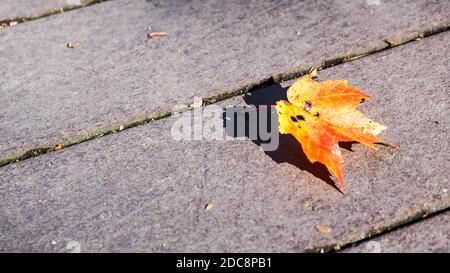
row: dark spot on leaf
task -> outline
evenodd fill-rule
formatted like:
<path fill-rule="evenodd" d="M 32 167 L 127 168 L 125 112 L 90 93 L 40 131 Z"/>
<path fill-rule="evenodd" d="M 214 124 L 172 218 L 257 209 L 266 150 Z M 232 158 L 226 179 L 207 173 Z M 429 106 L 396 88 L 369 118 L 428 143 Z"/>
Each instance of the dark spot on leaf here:
<path fill-rule="evenodd" d="M 296 116 L 297 120 L 301 120 L 304 121 L 305 119 L 302 115 L 298 115 Z"/>
<path fill-rule="evenodd" d="M 360 103 L 363 103 L 367 100 L 365 98 L 362 98 Z"/>
<path fill-rule="evenodd" d="M 293 122 L 297 122 L 298 120 L 293 116 L 290 117 Z"/>
<path fill-rule="evenodd" d="M 319 117 L 320 115 L 319 111 L 318 113 L 317 111 L 315 115 L 314 113 L 314 116 Z"/>

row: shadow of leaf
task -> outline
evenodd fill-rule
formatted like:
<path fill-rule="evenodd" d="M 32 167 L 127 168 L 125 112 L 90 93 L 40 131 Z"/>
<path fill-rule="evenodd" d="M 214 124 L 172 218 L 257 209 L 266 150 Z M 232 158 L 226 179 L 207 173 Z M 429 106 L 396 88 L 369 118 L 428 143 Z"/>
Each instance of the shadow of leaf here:
<path fill-rule="evenodd" d="M 278 163 L 288 163 L 308 172 L 325 182 L 329 185 L 338 190 L 340 190 L 335 186 L 335 182 L 331 179 L 328 169 L 321 163 L 311 163 L 307 158 L 303 151 L 299 142 L 291 135 L 283 135 L 278 133 L 279 141 L 279 145 L 277 149 L 273 151 L 264 151 L 266 155 L 270 157 L 274 161 Z M 268 126 L 269 130 L 274 130 L 278 131 L 278 128 L 270 128 L 271 118 L 277 118 L 276 112 L 273 107 L 278 100 L 287 100 L 286 93 L 287 90 L 278 84 L 253 92 L 247 93 L 244 97 L 245 103 L 249 106 L 255 106 L 258 110 L 258 119 L 261 115 L 269 115 Z M 239 116 L 245 117 L 245 137 L 249 138 L 249 127 L 248 116 L 244 114 Z M 226 128 L 227 135 L 234 137 L 243 137 L 236 135 L 236 127 L 232 128 Z M 253 143 L 259 146 L 264 142 L 258 133 L 257 139 L 251 139 Z M 351 143 L 349 144 L 344 144 L 344 148 L 351 149 Z M 224 127 L 226 127 L 226 112 L 224 112 Z M 257 130 L 259 133 L 259 126 Z"/>

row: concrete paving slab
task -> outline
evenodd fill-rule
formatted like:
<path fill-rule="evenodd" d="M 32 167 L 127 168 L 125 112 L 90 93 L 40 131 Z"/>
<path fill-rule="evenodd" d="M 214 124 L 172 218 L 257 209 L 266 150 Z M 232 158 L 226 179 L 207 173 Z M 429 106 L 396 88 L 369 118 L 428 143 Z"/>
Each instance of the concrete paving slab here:
<path fill-rule="evenodd" d="M 31 14 L 36 14 L 45 10 L 62 7 L 62 6 L 67 5 L 67 0 L 8 0 L 4 0 L 0 2 L 0 20 L 12 18 L 20 17 Z"/>
<path fill-rule="evenodd" d="M 59 13 L 81 7 L 87 6 L 100 1 L 96 0 L 2 0 L 0 3 L 0 27 L 14 26 L 15 24 Z"/>
<path fill-rule="evenodd" d="M 355 253 L 390 253 L 407 252 L 446 253 L 450 252 L 450 212 L 445 212 L 447 213 L 437 215 L 413 224 L 409 226 L 398 229 L 381 236 L 346 249 L 342 252 Z"/>
<path fill-rule="evenodd" d="M 108 2 L 22 24 L 1 30 L 0 54 L 0 73 L 2 77 L 0 84 L 0 159 L 1 165 L 50 149 L 62 141 L 67 146 L 111 131 L 110 124 L 115 126 L 138 119 L 146 121 L 179 103 L 191 102 L 196 95 L 213 96 L 235 90 L 246 90 L 265 79 L 292 71 L 303 71 L 304 67 L 320 63 L 324 60 L 350 53 L 361 46 L 367 52 L 383 49 L 388 45 L 382 40 L 423 28 L 430 29 L 449 20 L 450 1 L 444 1 L 260 1 L 211 1 L 202 4 L 198 2 L 121 0 Z M 149 28 L 153 31 L 164 31 L 170 34 L 166 37 L 147 39 Z M 79 48 L 71 49 L 66 47 L 68 42 L 80 44 Z"/>
<path fill-rule="evenodd" d="M 163 119 L 0 168 L 0 251 L 110 251 L 187 252 L 210 251 L 327 251 L 362 239 L 450 206 L 449 185 L 449 119 L 448 74 L 449 60 L 446 56 L 450 42 L 450 33 L 442 33 L 404 46 L 391 49 L 322 71 L 319 75 L 321 79 L 346 79 L 374 97 L 361 107 L 368 116 L 388 127 L 381 138 L 397 145 L 398 149 L 382 146 L 376 152 L 355 143 L 343 150 L 345 177 L 347 184 L 347 196 L 343 195 L 330 185 L 332 181 L 323 166 L 309 163 L 301 152 L 299 144 L 289 136 L 282 137 L 277 151 L 263 152 L 258 140 L 210 141 L 177 141 L 171 137 L 171 128 L 180 120 L 178 115 Z M 285 89 L 278 85 L 222 102 L 221 106 L 247 104 L 259 105 L 270 104 L 284 96 Z M 324 225 L 333 229 L 327 234 L 317 232 L 315 225 Z"/>

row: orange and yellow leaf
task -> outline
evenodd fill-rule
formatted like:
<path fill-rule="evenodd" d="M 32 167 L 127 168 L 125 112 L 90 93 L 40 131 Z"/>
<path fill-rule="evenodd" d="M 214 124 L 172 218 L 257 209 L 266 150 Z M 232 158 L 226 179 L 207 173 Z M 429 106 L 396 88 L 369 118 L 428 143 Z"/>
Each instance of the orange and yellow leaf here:
<path fill-rule="evenodd" d="M 278 101 L 276 105 L 278 116 L 280 133 L 293 135 L 300 143 L 305 154 L 310 162 L 321 162 L 337 177 L 339 189 L 344 193 L 345 187 L 342 166 L 342 155 L 338 143 L 340 141 L 356 141 L 373 148 L 375 143 L 381 142 L 377 135 L 387 127 L 373 121 L 368 118 L 355 107 L 371 97 L 355 87 L 348 85 L 347 80 L 330 80 L 318 82 L 313 79 L 317 72 L 313 72 L 298 79 L 289 89 L 287 93 L 288 101 Z"/>

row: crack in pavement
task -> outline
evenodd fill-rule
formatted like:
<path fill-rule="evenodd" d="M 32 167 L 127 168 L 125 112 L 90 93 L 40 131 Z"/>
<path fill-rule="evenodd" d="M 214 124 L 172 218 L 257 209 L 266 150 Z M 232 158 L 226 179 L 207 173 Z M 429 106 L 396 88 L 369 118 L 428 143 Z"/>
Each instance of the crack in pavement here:
<path fill-rule="evenodd" d="M 111 0 L 85 0 L 80 2 L 80 4 L 69 4 L 59 7 L 57 7 L 41 11 L 35 14 L 31 14 L 13 17 L 14 18 L 0 19 L 0 29 L 9 27 L 13 26 L 30 21 L 36 20 L 54 15 L 70 11 L 75 10 L 86 7 L 96 4 L 109 1 Z"/>
<path fill-rule="evenodd" d="M 315 249 L 309 249 L 308 252 L 336 252 L 356 246 L 363 243 L 383 236 L 397 230 L 411 226 L 422 221 L 433 217 L 437 217 L 450 211 L 450 203 L 434 210 L 432 209 L 424 209 L 419 211 L 412 215 L 406 217 L 398 221 L 388 225 L 380 227 L 374 227 L 367 232 L 363 238 L 359 239 L 344 241 L 340 244 L 335 244 L 323 246 Z"/>

